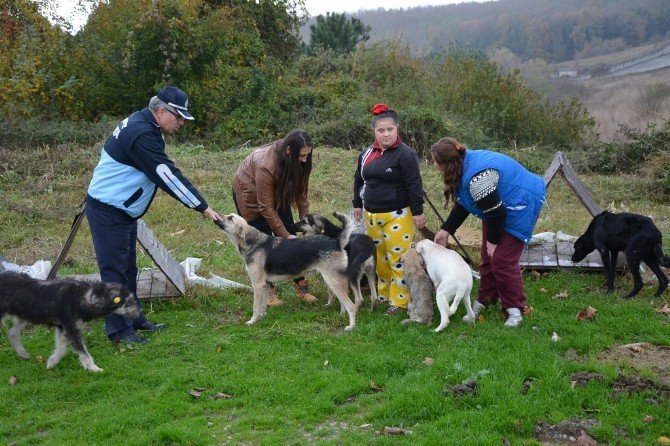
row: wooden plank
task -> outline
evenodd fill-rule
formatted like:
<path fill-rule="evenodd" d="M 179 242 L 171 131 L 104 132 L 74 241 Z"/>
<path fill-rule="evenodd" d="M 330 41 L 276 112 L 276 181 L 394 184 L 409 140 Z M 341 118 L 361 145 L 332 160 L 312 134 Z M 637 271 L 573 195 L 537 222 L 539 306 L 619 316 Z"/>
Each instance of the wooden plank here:
<path fill-rule="evenodd" d="M 574 252 L 574 247 L 573 243 L 567 242 L 549 242 L 533 245 L 529 245 L 528 249 L 523 252 L 519 262 L 521 266 L 530 269 L 553 269 L 562 268 L 588 270 L 604 269 L 599 252 L 594 251 L 587 255 L 581 262 L 574 263 L 570 260 Z M 617 263 L 617 270 L 625 270 L 625 260 L 622 255 L 619 255 Z"/>
<path fill-rule="evenodd" d="M 158 269 L 150 269 L 148 270 L 141 270 L 138 272 L 137 285 L 137 294 L 140 299 L 151 298 L 174 297 L 181 295 L 179 290 L 171 283 L 163 272 Z M 86 275 L 76 275 L 66 276 L 81 280 L 92 281 L 90 282 L 101 281 L 100 274 L 88 274 Z"/>
<path fill-rule="evenodd" d="M 181 266 L 172 255 L 160 242 L 154 235 L 153 231 L 149 228 L 143 220 L 139 218 L 137 231 L 138 240 L 149 256 L 181 294 L 184 294 L 186 289 L 185 280 L 185 272 Z"/>
<path fill-rule="evenodd" d="M 548 186 L 555 176 L 560 170 L 561 166 L 561 160 L 562 152 L 560 151 L 556 153 L 556 154 L 550 166 L 545 172 L 543 179 L 546 187 Z"/>
<path fill-rule="evenodd" d="M 561 172 L 566 181 L 593 217 L 602 212 L 602 208 L 595 202 L 590 193 L 578 177 L 567 158 L 562 152 L 559 152 L 561 163 Z"/>
<path fill-rule="evenodd" d="M 79 210 L 74 219 L 67 239 L 48 274 L 47 279 L 53 279 L 56 275 L 60 267 L 65 259 L 74 240 L 80 226 L 86 216 L 85 213 L 85 201 L 80 206 Z"/>

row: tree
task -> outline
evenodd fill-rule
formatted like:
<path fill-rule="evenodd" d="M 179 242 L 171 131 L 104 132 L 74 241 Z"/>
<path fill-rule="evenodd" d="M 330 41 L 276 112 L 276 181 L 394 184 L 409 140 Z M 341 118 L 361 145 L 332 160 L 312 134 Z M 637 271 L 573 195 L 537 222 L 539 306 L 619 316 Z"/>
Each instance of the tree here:
<path fill-rule="evenodd" d="M 331 50 L 338 54 L 346 54 L 354 51 L 357 45 L 362 42 L 366 42 L 369 38 L 370 27 L 365 25 L 361 20 L 354 17 L 349 17 L 344 13 L 341 14 L 328 12 L 326 16 L 320 15 L 316 17 L 316 24 L 310 26 L 310 44 L 307 48 L 307 53 L 312 53 L 318 48 Z"/>

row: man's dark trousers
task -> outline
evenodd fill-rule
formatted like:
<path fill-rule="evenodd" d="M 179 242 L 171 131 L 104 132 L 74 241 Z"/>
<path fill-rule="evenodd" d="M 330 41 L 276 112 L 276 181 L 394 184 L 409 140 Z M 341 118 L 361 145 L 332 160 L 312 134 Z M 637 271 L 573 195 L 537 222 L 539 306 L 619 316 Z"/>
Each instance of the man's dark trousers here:
<path fill-rule="evenodd" d="M 105 204 L 88 196 L 85 207 L 102 282 L 118 283 L 125 286 L 135 294 L 135 298 L 141 309 L 140 301 L 136 294 L 138 269 L 136 263 L 137 221 L 121 210 Z M 130 319 L 115 314 L 106 317 L 106 332 L 109 339 L 122 338 L 135 332 L 134 327 L 146 322 L 146 316 L 142 313 L 137 319 Z"/>

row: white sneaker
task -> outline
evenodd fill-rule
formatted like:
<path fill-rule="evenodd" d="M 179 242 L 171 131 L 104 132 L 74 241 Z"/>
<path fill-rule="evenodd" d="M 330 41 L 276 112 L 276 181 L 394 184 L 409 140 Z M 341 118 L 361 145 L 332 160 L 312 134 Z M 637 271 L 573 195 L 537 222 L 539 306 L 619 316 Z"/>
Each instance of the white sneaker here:
<path fill-rule="evenodd" d="M 506 310 L 509 316 L 504 324 L 505 326 L 510 327 L 515 327 L 519 325 L 522 321 L 522 317 L 520 309 L 516 308 L 510 308 Z"/>
<path fill-rule="evenodd" d="M 472 305 L 472 308 L 475 320 L 481 311 L 486 308 L 484 305 L 479 302 L 476 299 Z M 475 322 L 470 320 L 469 316 L 467 314 L 462 317 L 463 321 L 468 322 Z"/>

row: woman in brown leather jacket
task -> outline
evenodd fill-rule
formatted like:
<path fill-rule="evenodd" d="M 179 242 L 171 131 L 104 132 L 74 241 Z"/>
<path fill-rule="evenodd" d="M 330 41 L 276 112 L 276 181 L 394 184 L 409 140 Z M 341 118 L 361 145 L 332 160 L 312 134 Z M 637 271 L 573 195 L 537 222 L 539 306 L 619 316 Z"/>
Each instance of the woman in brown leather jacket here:
<path fill-rule="evenodd" d="M 233 198 L 238 212 L 250 225 L 267 234 L 273 234 L 279 237 L 294 238 L 292 206 L 296 207 L 300 218 L 309 213 L 308 188 L 309 178 L 312 168 L 312 156 L 313 142 L 304 130 L 293 130 L 281 141 L 258 149 L 251 153 L 238 168 L 232 180 Z M 308 302 L 313 302 L 317 299 L 309 292 L 307 282 L 303 277 L 294 280 L 298 296 Z M 278 297 L 275 289 L 271 287 L 268 305 L 273 306 L 281 305 L 282 301 Z"/>

